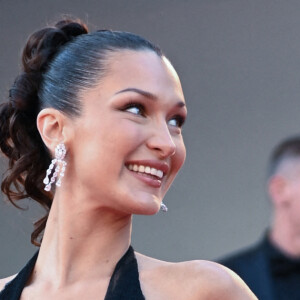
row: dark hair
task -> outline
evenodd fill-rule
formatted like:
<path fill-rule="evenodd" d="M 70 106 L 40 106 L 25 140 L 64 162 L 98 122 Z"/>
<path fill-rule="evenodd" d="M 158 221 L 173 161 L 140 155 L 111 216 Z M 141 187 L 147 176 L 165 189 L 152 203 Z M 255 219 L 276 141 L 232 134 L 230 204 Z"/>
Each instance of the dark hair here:
<path fill-rule="evenodd" d="M 300 136 L 294 136 L 296 137 L 291 137 L 287 139 L 286 139 L 277 145 L 274 149 L 270 157 L 268 168 L 268 179 L 272 176 L 277 172 L 278 168 L 282 162 L 288 159 L 299 158 L 300 158 Z"/>
<path fill-rule="evenodd" d="M 0 106 L 0 150 L 9 158 L 9 167 L 0 188 L 13 205 L 20 208 L 16 201 L 29 197 L 41 204 L 47 211 L 46 215 L 34 224 L 35 228 L 31 236 L 31 242 L 36 245 L 40 245 L 39 238 L 44 230 L 53 198 L 53 193 L 44 191 L 43 179 L 51 159 L 48 151 L 42 141 L 36 126 L 36 117 L 40 110 L 47 107 L 52 107 L 71 117 L 79 116 L 81 111 L 81 105 L 79 97 L 79 92 L 96 85 L 105 74 L 107 70 L 107 60 L 110 53 L 125 49 L 138 51 L 143 50 L 149 50 L 155 52 L 160 58 L 163 54 L 159 48 L 138 35 L 126 32 L 103 30 L 89 33 L 86 25 L 79 20 L 66 19 L 59 22 L 54 26 L 42 29 L 32 34 L 29 38 L 24 48 L 22 57 L 23 71 L 16 79 L 9 93 L 9 100 Z"/>

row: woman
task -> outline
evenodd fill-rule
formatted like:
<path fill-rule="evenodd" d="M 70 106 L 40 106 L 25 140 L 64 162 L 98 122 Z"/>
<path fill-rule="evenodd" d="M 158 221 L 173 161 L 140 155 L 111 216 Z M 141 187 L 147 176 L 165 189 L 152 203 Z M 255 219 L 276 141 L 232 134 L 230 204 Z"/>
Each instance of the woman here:
<path fill-rule="evenodd" d="M 2 190 L 13 203 L 22 198 L 31 197 L 49 210 L 49 215 L 37 222 L 31 239 L 35 245 L 41 243 L 40 250 L 18 275 L 1 280 L 0 299 L 205 299 L 255 299 L 253 295 L 241 280 L 230 271 L 214 263 L 199 261 L 176 263 L 163 262 L 134 252 L 130 246 L 132 214 L 153 215 L 163 208 L 162 199 L 183 163 L 185 158 L 185 149 L 181 133 L 181 128 L 186 117 L 186 107 L 179 79 L 172 65 L 156 46 L 138 36 L 126 32 L 101 31 L 90 33 L 81 21 L 63 20 L 51 28 L 46 28 L 36 32 L 29 38 L 23 53 L 23 72 L 16 80 L 10 91 L 9 101 L 3 105 L 0 117 L 1 150 L 9 158 L 10 170 L 2 185 Z"/>

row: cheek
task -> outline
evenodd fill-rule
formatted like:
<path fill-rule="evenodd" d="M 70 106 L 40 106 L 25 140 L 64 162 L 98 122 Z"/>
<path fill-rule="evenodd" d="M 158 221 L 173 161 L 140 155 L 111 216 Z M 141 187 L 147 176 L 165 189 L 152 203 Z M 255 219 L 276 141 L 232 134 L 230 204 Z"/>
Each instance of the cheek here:
<path fill-rule="evenodd" d="M 132 152 L 138 147 L 142 139 L 142 135 L 137 126 L 135 126 L 129 122 L 123 122 L 119 120 L 118 122 L 110 122 L 107 126 L 96 129 L 96 128 L 89 134 L 82 137 L 82 142 L 85 148 L 85 153 L 80 153 L 85 156 L 85 160 L 93 161 L 94 165 L 101 165 L 101 169 L 106 172 L 108 168 L 112 168 L 122 161 Z"/>
<path fill-rule="evenodd" d="M 180 142 L 179 140 L 176 146 L 176 152 L 174 156 L 174 165 L 176 169 L 177 173 L 179 170 L 182 166 L 185 160 L 186 156 L 186 150 L 184 142 L 182 138 L 181 138 Z"/>
<path fill-rule="evenodd" d="M 178 143 L 176 143 L 176 150 L 175 154 L 171 157 L 171 163 L 172 167 L 171 172 L 166 184 L 166 188 L 163 193 L 163 197 L 167 191 L 174 180 L 178 172 L 182 166 L 185 160 L 186 156 L 186 149 L 183 140 L 182 140 Z"/>

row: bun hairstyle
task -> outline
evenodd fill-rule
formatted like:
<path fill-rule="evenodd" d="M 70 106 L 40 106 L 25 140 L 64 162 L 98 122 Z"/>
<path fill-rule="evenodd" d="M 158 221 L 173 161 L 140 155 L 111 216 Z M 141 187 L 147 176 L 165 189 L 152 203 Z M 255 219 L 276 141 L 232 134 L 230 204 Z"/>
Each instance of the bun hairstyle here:
<path fill-rule="evenodd" d="M 159 57 L 164 56 L 159 48 L 138 35 L 126 32 L 103 30 L 89 33 L 86 25 L 81 20 L 64 19 L 54 25 L 37 31 L 30 36 L 24 48 L 22 56 L 22 72 L 16 79 L 9 92 L 8 100 L 0 106 L 0 149 L 9 161 L 8 168 L 0 188 L 13 205 L 19 208 L 18 201 L 25 198 L 30 198 L 41 204 L 46 209 L 47 214 L 35 223 L 35 228 L 31 235 L 31 242 L 39 247 L 42 239 L 42 234 L 46 224 L 54 195 L 44 190 L 43 178 L 51 160 L 50 154 L 43 142 L 37 129 L 36 122 L 37 115 L 43 108 L 52 107 L 72 118 L 80 116 L 82 104 L 80 97 L 80 93 L 99 84 L 101 78 L 105 75 L 108 68 L 109 53 L 127 49 L 137 51 L 147 50 L 155 52 Z"/>

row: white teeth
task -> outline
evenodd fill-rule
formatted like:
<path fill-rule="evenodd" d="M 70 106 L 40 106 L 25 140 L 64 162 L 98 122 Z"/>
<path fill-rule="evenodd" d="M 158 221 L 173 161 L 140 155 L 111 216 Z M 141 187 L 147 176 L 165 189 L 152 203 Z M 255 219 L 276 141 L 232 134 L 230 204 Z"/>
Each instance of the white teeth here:
<path fill-rule="evenodd" d="M 129 170 L 137 172 L 149 174 L 159 177 L 160 179 L 163 178 L 163 174 L 164 175 L 162 171 L 155 168 L 150 168 L 149 166 L 145 166 L 141 165 L 139 166 L 136 164 L 129 164 L 128 167 Z"/>
<path fill-rule="evenodd" d="M 157 176 L 160 178 L 164 177 L 163 176 L 163 172 L 160 170 L 157 171 Z"/>

